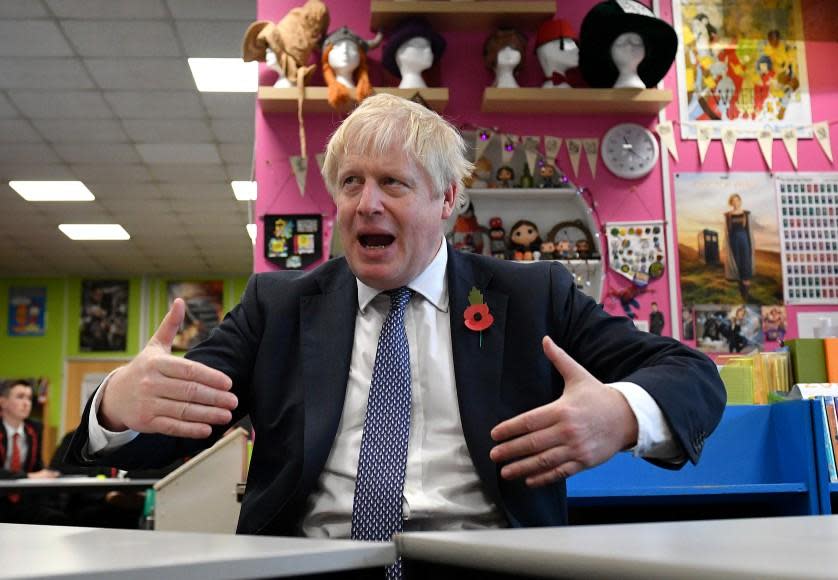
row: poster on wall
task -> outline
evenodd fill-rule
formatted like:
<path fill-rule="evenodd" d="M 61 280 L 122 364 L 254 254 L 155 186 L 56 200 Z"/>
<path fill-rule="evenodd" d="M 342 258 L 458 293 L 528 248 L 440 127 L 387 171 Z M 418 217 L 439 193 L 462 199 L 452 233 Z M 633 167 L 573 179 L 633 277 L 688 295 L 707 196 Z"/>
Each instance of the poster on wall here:
<path fill-rule="evenodd" d="M 696 345 L 701 351 L 720 353 L 737 353 L 746 354 L 760 348 L 764 343 L 764 337 L 759 307 L 755 305 L 705 305 L 694 306 Z"/>
<path fill-rule="evenodd" d="M 126 351 L 127 316 L 129 285 L 128 280 L 82 280 L 82 287 L 80 337 L 80 350 L 85 352 Z"/>
<path fill-rule="evenodd" d="M 801 173 L 797 174 L 777 174 L 775 181 L 777 205 L 780 217 L 782 269 L 784 273 L 784 299 L 787 304 L 838 304 L 838 174 Z"/>
<path fill-rule="evenodd" d="M 212 330 L 219 325 L 223 315 L 223 280 L 206 280 L 204 281 L 173 281 L 168 283 L 168 302 L 169 308 L 177 297 L 182 298 L 186 306 L 184 321 L 172 344 L 172 351 L 184 351 L 188 350 L 207 338 Z"/>
<path fill-rule="evenodd" d="M 28 336 L 43 336 L 45 332 L 46 288 L 40 287 L 9 287 L 8 325 L 8 335 L 13 337 Z"/>
<path fill-rule="evenodd" d="M 780 243 L 774 187 L 770 174 L 758 172 L 750 173 L 680 173 L 675 176 L 677 235 L 682 303 L 686 305 L 703 304 L 748 304 L 767 305 L 781 303 L 783 282 L 780 252 Z"/>
<path fill-rule="evenodd" d="M 677 60 L 681 131 L 682 139 L 697 139 L 698 126 L 711 128 L 713 138 L 720 139 L 723 130 L 733 128 L 740 139 L 755 139 L 759 130 L 769 129 L 775 138 L 780 138 L 784 129 L 795 128 L 800 138 L 811 138 L 812 115 L 807 76 L 800 0 L 773 0 L 769 2 L 755 2 L 751 0 L 673 0 L 674 23 L 681 39 Z"/>
<path fill-rule="evenodd" d="M 304 268 L 319 261 L 322 256 L 322 217 L 317 214 L 306 214 L 302 215 L 264 215 L 265 239 L 264 255 L 266 259 L 283 269 L 299 269 Z"/>

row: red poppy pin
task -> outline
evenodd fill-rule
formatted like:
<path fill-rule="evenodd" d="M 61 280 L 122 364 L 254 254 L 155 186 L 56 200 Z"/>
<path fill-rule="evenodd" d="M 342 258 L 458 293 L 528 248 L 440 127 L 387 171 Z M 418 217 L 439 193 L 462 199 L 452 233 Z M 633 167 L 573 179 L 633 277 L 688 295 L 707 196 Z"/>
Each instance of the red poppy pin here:
<path fill-rule="evenodd" d="M 480 332 L 480 345 L 482 349 L 482 331 L 487 329 L 494 323 L 494 318 L 484 300 L 483 294 L 474 286 L 470 291 L 468 297 L 470 306 L 468 306 L 464 313 L 464 321 L 467 328 L 476 332 Z"/>

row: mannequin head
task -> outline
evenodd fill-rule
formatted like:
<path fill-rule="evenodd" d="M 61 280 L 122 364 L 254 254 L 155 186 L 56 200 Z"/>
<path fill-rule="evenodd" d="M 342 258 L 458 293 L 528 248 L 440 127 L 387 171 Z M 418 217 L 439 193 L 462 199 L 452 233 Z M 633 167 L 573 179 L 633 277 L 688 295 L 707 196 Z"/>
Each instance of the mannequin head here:
<path fill-rule="evenodd" d="M 526 36 L 514 29 L 499 29 L 488 37 L 484 45 L 483 55 L 484 63 L 487 68 L 495 72 L 495 78 L 493 86 L 499 87 L 514 88 L 519 86 L 514 77 L 519 71 L 523 62 L 523 55 L 526 50 L 527 40 Z"/>
<path fill-rule="evenodd" d="M 574 39 L 575 32 L 567 20 L 560 19 L 544 22 L 539 28 L 536 40 L 536 54 L 540 65 L 547 80 L 544 84 L 545 87 L 561 86 L 566 87 L 571 85 L 562 81 L 554 83 L 552 79 L 554 72 L 564 76 L 568 70 L 578 66 L 579 60 L 579 47 Z"/>
<path fill-rule="evenodd" d="M 441 58 L 446 46 L 445 39 L 431 28 L 430 24 L 422 19 L 410 19 L 399 25 L 394 31 L 390 33 L 384 46 L 382 56 L 382 64 L 390 73 L 401 78 L 400 88 L 423 88 L 427 86 L 422 76 L 422 72 L 428 70 L 437 61 Z"/>
<path fill-rule="evenodd" d="M 417 36 L 407 40 L 396 51 L 395 59 L 402 79 L 401 88 L 421 88 L 427 86 L 421 76 L 422 72 L 430 68 L 433 64 L 433 55 L 429 40 L 421 36 Z"/>
<path fill-rule="evenodd" d="M 356 88 L 355 96 L 359 102 L 373 93 L 369 79 L 366 55 L 367 51 L 378 46 L 382 37 L 380 32 L 372 39 L 368 41 L 363 39 L 344 26 L 329 35 L 324 41 L 321 61 L 323 74 L 328 88 L 328 101 L 333 108 L 340 108 L 351 100 L 350 89 Z"/>
<path fill-rule="evenodd" d="M 646 88 L 637 71 L 640 64 L 646 56 L 645 43 L 641 35 L 635 32 L 626 32 L 619 35 L 613 42 L 611 46 L 611 58 L 618 72 L 618 77 L 614 88 Z"/>
<path fill-rule="evenodd" d="M 329 52 L 327 61 L 337 76 L 337 80 L 346 86 L 353 88 L 354 86 L 353 74 L 360 63 L 360 51 L 358 45 L 348 39 L 343 39 L 332 45 Z"/>

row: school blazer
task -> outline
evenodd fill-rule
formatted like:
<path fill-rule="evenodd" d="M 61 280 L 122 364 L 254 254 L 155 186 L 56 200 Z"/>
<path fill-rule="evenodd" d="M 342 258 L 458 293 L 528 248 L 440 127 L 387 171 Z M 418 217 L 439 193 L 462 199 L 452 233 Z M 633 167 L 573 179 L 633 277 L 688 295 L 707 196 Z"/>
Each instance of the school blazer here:
<path fill-rule="evenodd" d="M 493 445 L 489 432 L 497 423 L 561 397 L 564 381 L 542 352 L 541 339 L 546 333 L 602 382 L 631 381 L 641 386 L 655 399 L 690 461 L 697 462 L 705 440 L 719 422 L 727 397 L 714 364 L 704 355 L 672 339 L 637 331 L 630 319 L 608 315 L 595 302 L 575 288 L 573 277 L 557 262 L 519 264 L 455 251 L 449 244 L 448 281 L 453 356 L 460 415 L 469 452 L 486 492 L 505 514 L 511 526 L 552 526 L 567 523 L 565 482 L 531 490 L 520 481 L 504 481 L 488 454 Z M 343 407 L 352 349 L 357 305 L 356 280 L 342 257 L 308 272 L 275 272 L 252 275 L 241 301 L 207 339 L 186 355 L 230 375 L 239 403 L 233 422 L 249 412 L 257 435 L 238 526 L 238 533 L 298 536 L 307 498 L 314 488 L 333 443 Z M 227 427 L 218 427 L 208 440 L 194 441 L 159 435 L 141 435 L 105 460 L 126 470 L 162 465 L 179 456 L 191 455 L 215 441 Z M 480 289 L 495 321 L 481 336 L 463 325 L 470 289 Z M 88 405 L 70 449 L 71 460 L 85 464 L 81 451 L 87 443 Z"/>
<path fill-rule="evenodd" d="M 22 471 L 14 472 L 4 469 L 5 462 L 10 451 L 5 428 L 0 421 L 0 479 L 17 479 L 26 477 L 27 473 L 41 470 L 43 468 L 42 453 L 42 437 L 43 427 L 40 422 L 28 419 L 24 421 L 24 438 L 28 448 L 27 452 L 21 459 Z"/>

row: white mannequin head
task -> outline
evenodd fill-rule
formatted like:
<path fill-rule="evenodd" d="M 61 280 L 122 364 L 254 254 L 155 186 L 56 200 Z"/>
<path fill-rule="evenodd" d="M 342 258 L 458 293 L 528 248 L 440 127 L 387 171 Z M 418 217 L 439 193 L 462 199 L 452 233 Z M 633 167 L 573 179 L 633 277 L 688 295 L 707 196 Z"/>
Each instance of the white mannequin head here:
<path fill-rule="evenodd" d="M 281 88 L 285 88 L 294 87 L 295 85 L 291 80 L 286 77 L 279 63 L 278 55 L 269 47 L 265 49 L 265 62 L 268 68 L 277 72 L 279 76 L 277 80 L 274 84 L 274 87 Z"/>
<path fill-rule="evenodd" d="M 355 71 L 360 63 L 360 53 L 358 45 L 348 39 L 344 39 L 333 44 L 328 56 L 328 62 L 335 74 L 337 81 L 350 88 L 354 88 L 355 84 L 353 77 Z"/>
<path fill-rule="evenodd" d="M 550 41 L 539 46 L 536 50 L 538 60 L 544 74 L 548 79 L 544 84 L 545 87 L 559 86 L 560 87 L 569 87 L 570 85 L 565 82 L 555 86 L 550 78 L 554 72 L 564 75 L 570 68 L 578 67 L 579 62 L 579 50 L 578 46 L 574 40 L 570 38 L 561 38 Z"/>
<path fill-rule="evenodd" d="M 626 32 L 618 36 L 611 45 L 611 58 L 619 73 L 618 79 L 615 83 L 614 88 L 647 88 L 637 72 L 638 67 L 645 57 L 645 45 L 643 39 L 637 32 Z"/>
<path fill-rule="evenodd" d="M 517 88 L 519 86 L 513 74 L 516 68 L 520 64 L 522 57 L 521 52 L 511 46 L 507 46 L 499 50 L 497 54 L 495 69 L 496 76 L 493 86 L 504 88 Z"/>
<path fill-rule="evenodd" d="M 396 52 L 395 59 L 402 79 L 399 88 L 427 88 L 421 73 L 431 67 L 433 63 L 433 54 L 429 40 L 420 36 L 416 36 L 401 44 Z"/>

